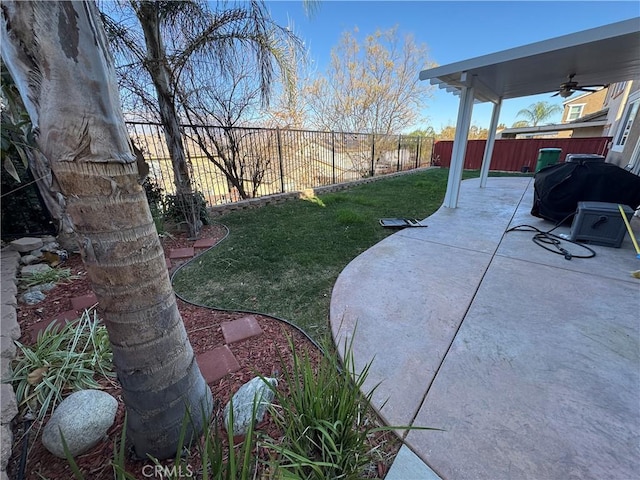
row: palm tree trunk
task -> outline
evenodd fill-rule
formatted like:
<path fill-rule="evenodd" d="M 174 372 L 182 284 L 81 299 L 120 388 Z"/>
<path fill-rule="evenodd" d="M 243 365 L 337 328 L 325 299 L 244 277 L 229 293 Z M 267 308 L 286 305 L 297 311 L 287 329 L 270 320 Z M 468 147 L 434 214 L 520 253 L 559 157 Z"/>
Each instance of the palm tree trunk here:
<path fill-rule="evenodd" d="M 143 30 L 147 48 L 147 69 L 150 75 L 156 91 L 160 117 L 172 163 L 177 200 L 184 214 L 191 237 L 196 237 L 201 227 L 198 209 L 194 201 L 193 192 L 178 117 L 175 106 L 175 96 L 171 87 L 171 75 L 166 62 L 166 54 L 160 31 L 159 7 L 156 1 L 141 1 L 136 11 Z"/>
<path fill-rule="evenodd" d="M 138 183 L 137 165 L 131 152 L 120 106 L 112 61 L 94 2 L 32 2 L 4 1 L 2 5 L 2 55 L 17 86 L 36 130 L 38 146 L 50 161 L 54 179 L 67 199 L 67 211 L 74 223 L 82 254 L 114 352 L 114 361 L 128 414 L 128 434 L 138 455 L 168 458 L 176 452 L 179 431 L 188 409 L 192 414 L 194 428 L 187 434 L 198 434 L 202 428 L 202 420 L 210 415 L 212 408 L 211 393 L 199 370 L 176 305 L 162 250 L 142 187 Z"/>

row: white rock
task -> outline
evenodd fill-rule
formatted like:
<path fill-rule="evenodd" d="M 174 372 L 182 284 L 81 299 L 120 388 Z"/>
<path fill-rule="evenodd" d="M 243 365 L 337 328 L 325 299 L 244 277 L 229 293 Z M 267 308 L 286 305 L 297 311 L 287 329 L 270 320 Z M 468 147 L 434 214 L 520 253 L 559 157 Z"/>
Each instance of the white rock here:
<path fill-rule="evenodd" d="M 42 443 L 52 454 L 65 459 L 65 455 L 60 433 L 61 430 L 70 452 L 74 457 L 87 451 L 97 444 L 106 434 L 115 419 L 118 403 L 111 395 L 99 390 L 83 390 L 71 394 L 59 404 L 52 414 L 50 419 L 42 430 Z"/>
<path fill-rule="evenodd" d="M 271 403 L 274 397 L 274 392 L 265 382 L 269 382 L 273 387 L 277 387 L 277 379 L 273 378 L 265 378 L 255 377 L 243 385 L 234 395 L 232 399 L 225 407 L 224 412 L 224 422 L 228 429 L 231 427 L 234 435 L 245 435 L 253 419 L 254 402 L 256 407 L 255 416 L 255 423 L 261 422 L 268 407 Z M 233 405 L 233 425 L 231 426 L 230 417 L 231 409 L 231 402 Z"/>

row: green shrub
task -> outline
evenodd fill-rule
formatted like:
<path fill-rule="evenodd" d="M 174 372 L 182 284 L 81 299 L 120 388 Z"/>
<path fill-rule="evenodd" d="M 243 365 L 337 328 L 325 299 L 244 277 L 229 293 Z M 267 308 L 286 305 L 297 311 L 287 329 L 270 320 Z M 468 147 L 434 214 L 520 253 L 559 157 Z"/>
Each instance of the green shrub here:
<path fill-rule="evenodd" d="M 185 214 L 178 195 L 168 194 L 164 196 L 164 214 L 166 220 L 178 223 L 185 221 Z M 199 219 L 205 225 L 209 224 L 210 221 L 207 209 L 207 204 L 206 200 L 201 192 L 197 191 L 193 193 L 191 200 L 190 198 L 185 201 L 193 201 L 196 209 L 198 211 Z"/>
<path fill-rule="evenodd" d="M 96 373 L 105 377 L 113 377 L 112 368 L 112 353 L 106 329 L 100 322 L 95 311 L 86 310 L 80 318 L 61 327 L 55 323 L 50 325 L 43 331 L 39 333 L 36 344 L 32 347 L 15 342 L 19 349 L 19 353 L 12 367 L 12 375 L 7 379 L 3 380 L 13 385 L 19 405 L 29 407 L 40 420 L 63 399 L 64 394 L 84 389 L 101 389 L 95 378 Z"/>

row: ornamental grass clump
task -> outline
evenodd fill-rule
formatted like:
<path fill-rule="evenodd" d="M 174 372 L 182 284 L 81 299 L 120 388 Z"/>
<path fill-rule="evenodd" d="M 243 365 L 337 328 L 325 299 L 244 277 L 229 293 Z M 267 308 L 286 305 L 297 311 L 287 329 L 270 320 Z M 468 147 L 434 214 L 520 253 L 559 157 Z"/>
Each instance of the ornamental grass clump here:
<path fill-rule="evenodd" d="M 32 273 L 23 277 L 21 280 L 25 287 L 31 287 L 42 284 L 49 283 L 67 282 L 79 278 L 77 275 L 71 275 L 71 269 L 67 268 L 54 268 L 45 271 Z"/>
<path fill-rule="evenodd" d="M 47 413 L 53 410 L 66 394 L 83 389 L 102 389 L 96 379 L 96 375 L 108 378 L 115 377 L 112 368 L 112 353 L 106 329 L 101 323 L 95 311 L 85 310 L 80 318 L 61 326 L 54 322 L 39 334 L 35 345 L 28 346 L 16 341 L 19 352 L 12 366 L 11 376 L 5 380 L 13 385 L 19 405 L 29 407 L 38 419 L 44 418 Z"/>
<path fill-rule="evenodd" d="M 274 389 L 276 397 L 271 413 L 283 434 L 282 442 L 267 441 L 265 446 L 275 452 L 277 468 L 285 478 L 320 479 L 351 479 L 362 478 L 375 459 L 375 447 L 371 446 L 370 439 L 376 432 L 406 427 L 394 427 L 378 426 L 367 412 L 375 387 L 365 394 L 362 390 L 371 366 L 369 362 L 360 372 L 356 372 L 351 344 L 345 344 L 342 366 L 335 355 L 324 355 L 315 370 L 308 356 L 298 352 L 290 340 L 290 347 L 293 353 L 293 366 L 290 372 L 283 367 L 283 376 L 289 388 L 288 393 Z"/>

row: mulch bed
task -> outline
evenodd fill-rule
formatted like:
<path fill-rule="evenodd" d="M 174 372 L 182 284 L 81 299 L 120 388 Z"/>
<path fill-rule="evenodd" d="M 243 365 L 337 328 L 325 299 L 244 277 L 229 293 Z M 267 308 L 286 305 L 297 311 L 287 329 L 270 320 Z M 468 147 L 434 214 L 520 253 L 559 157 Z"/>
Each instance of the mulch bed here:
<path fill-rule="evenodd" d="M 316 365 L 323 353 L 298 329 L 286 323 L 267 316 L 255 315 L 263 334 L 233 344 L 233 353 L 240 365 L 240 369 L 209 385 L 212 391 L 217 410 L 221 411 L 234 393 L 245 383 L 257 375 L 272 376 L 283 370 L 283 361 L 286 368 L 291 369 L 292 357 L 289 346 L 290 338 L 298 351 L 308 355 Z M 24 480 L 68 480 L 74 477 L 66 460 L 57 458 L 47 451 L 39 440 L 38 433 L 44 423 L 34 422 L 30 430 L 25 433 L 25 424 L 20 415 L 15 419 L 13 455 L 8 467 L 9 478 L 19 479 L 21 456 L 26 452 Z M 36 340 L 29 335 L 29 327 L 38 321 L 51 319 L 62 313 L 71 309 L 70 299 L 92 291 L 79 255 L 74 253 L 61 267 L 70 269 L 77 278 L 68 283 L 58 285 L 48 293 L 45 301 L 33 306 L 19 304 L 17 313 L 23 336 L 19 341 L 30 346 Z M 221 324 L 244 317 L 245 313 L 229 313 L 192 305 L 178 299 L 178 305 L 192 346 L 196 355 L 206 352 L 225 344 Z M 88 452 L 75 459 L 87 480 L 109 480 L 114 478 L 111 465 L 114 449 L 114 444 L 118 443 L 123 427 L 125 410 L 118 383 L 102 380 L 103 388 L 120 402 L 115 422 L 108 432 L 106 438 Z M 370 479 L 383 477 L 400 445 L 399 440 L 391 433 L 382 433 L 373 441 L 380 444 L 387 457 L 372 470 Z M 188 239 L 184 233 L 161 238 L 166 253 L 169 249 L 193 246 L 194 241 Z M 138 479 L 150 478 L 142 472 L 145 465 L 151 465 L 150 461 L 138 461 L 129 456 L 126 469 Z M 266 415 L 257 429 L 275 439 L 281 436 L 270 416 Z M 226 232 L 224 228 L 214 225 L 204 227 L 201 238 L 223 238 Z M 194 449 L 188 463 L 196 472 L 200 465 Z M 280 377 L 278 389 L 287 389 L 285 382 Z M 260 457 L 265 452 L 253 452 Z M 162 463 L 172 465 L 170 461 Z"/>

